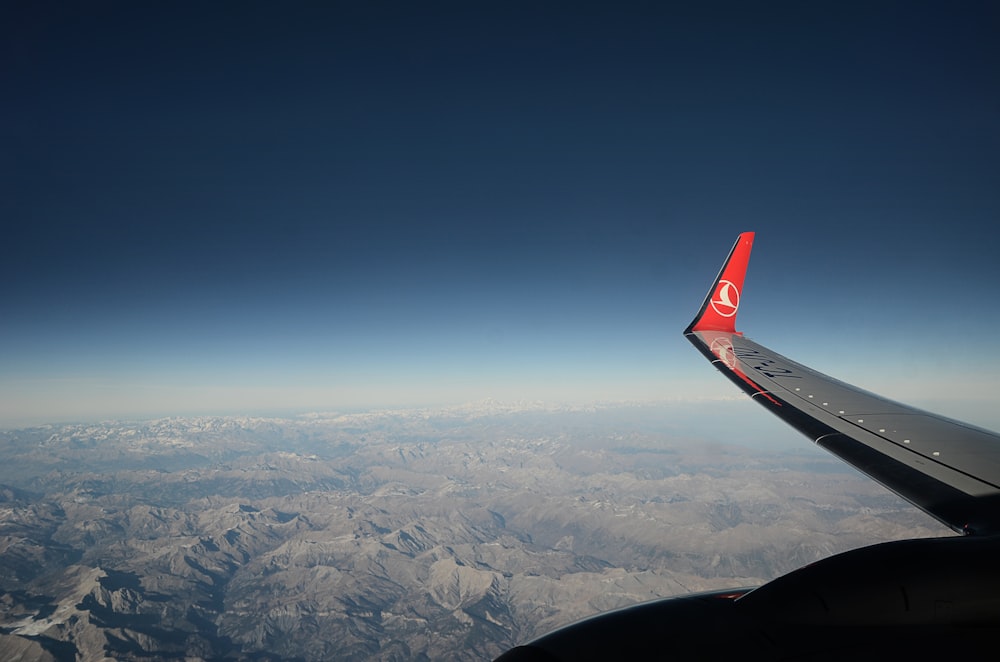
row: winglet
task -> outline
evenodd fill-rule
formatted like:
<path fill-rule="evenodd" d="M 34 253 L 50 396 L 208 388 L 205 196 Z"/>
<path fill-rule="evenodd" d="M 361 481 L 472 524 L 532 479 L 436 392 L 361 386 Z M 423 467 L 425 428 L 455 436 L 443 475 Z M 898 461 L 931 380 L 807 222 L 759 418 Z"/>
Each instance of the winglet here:
<path fill-rule="evenodd" d="M 685 331 L 685 334 L 697 331 L 718 331 L 736 333 L 735 322 L 740 303 L 741 295 L 754 237 L 754 232 L 745 232 L 740 234 L 713 285 L 698 314 Z"/>

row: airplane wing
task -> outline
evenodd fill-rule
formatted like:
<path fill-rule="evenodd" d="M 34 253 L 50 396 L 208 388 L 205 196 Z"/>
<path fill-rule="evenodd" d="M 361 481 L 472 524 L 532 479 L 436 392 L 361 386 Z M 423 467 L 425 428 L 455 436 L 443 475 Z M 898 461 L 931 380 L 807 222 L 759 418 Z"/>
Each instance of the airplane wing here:
<path fill-rule="evenodd" d="M 754 236 L 754 232 L 741 233 L 696 317 L 684 332 L 686 337 L 725 375 L 753 399 L 829 451 L 958 532 L 983 535 L 1000 532 L 1000 435 L 887 399 L 815 371 L 745 337 L 736 330 L 736 319 Z"/>
<path fill-rule="evenodd" d="M 735 589 L 656 600 L 576 622 L 506 652 L 497 662 L 540 662 L 621 659 L 697 659 L 824 660 L 943 659 L 959 650 L 989 650 L 1000 637 L 1000 508 L 1000 436 L 875 395 L 804 366 L 744 337 L 735 327 L 754 234 L 746 232 L 739 237 L 696 317 L 684 332 L 687 338 L 726 376 L 755 400 L 817 443 L 957 531 L 968 535 L 886 542 L 841 553 L 810 564 L 756 588 Z"/>

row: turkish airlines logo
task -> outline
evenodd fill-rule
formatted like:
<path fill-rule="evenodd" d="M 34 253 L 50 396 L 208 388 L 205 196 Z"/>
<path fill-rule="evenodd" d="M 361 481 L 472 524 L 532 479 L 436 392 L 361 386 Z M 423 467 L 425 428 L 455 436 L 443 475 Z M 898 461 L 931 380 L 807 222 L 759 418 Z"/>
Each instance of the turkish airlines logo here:
<path fill-rule="evenodd" d="M 722 361 L 728 367 L 734 371 L 737 367 L 737 362 L 734 348 L 731 342 L 728 338 L 717 338 L 710 344 L 710 351 Z"/>
<path fill-rule="evenodd" d="M 736 314 L 739 306 L 740 296 L 739 290 L 731 281 L 725 280 L 720 280 L 715 296 L 710 302 L 713 309 L 717 314 L 723 317 L 731 317 Z"/>

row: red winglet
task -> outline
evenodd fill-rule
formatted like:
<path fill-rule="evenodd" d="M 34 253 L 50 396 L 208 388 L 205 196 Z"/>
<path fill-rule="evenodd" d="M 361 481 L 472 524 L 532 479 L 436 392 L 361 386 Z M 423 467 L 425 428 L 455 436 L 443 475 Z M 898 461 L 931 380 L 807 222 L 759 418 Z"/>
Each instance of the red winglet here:
<path fill-rule="evenodd" d="M 702 331 L 716 331 L 736 333 L 735 323 L 754 237 L 753 231 L 740 234 L 702 306 L 700 311 L 685 332 Z"/>

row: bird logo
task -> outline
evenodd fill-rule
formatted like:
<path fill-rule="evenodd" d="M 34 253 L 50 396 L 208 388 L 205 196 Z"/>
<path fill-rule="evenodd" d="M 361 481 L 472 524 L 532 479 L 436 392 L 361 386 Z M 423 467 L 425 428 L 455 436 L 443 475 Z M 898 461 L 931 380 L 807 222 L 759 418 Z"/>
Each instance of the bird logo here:
<path fill-rule="evenodd" d="M 710 302 L 713 309 L 718 315 L 728 318 L 734 316 L 737 312 L 739 306 L 740 294 L 738 289 L 735 284 L 728 280 L 720 280 L 715 295 Z"/>
<path fill-rule="evenodd" d="M 737 371 L 737 362 L 734 348 L 731 341 L 727 338 L 716 338 L 711 344 L 710 351 L 722 361 L 729 369 Z"/>

